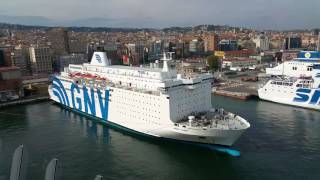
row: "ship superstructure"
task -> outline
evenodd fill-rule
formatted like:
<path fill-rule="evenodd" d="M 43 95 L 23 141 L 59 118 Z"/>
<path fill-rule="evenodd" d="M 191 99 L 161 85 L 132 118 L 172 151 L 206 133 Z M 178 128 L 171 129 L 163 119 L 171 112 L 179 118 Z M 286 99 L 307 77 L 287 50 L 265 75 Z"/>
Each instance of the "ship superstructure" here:
<path fill-rule="evenodd" d="M 304 76 L 312 76 L 313 72 L 312 73 L 313 69 L 312 68 L 314 64 L 320 64 L 320 52 L 314 51 L 302 51 L 298 54 L 298 58 L 296 58 L 290 61 L 286 61 L 281 64 L 277 65 L 276 67 L 270 68 L 266 68 L 266 74 L 274 76 L 285 76 L 296 77 L 296 78 Z"/>
<path fill-rule="evenodd" d="M 90 63 L 86 63 L 81 65 L 70 65 L 62 72 L 54 77 L 52 84 L 49 88 L 50 98 L 55 101 L 73 110 L 98 118 L 103 122 L 115 125 L 134 132 L 159 138 L 199 143 L 224 145 L 231 146 L 250 125 L 246 120 L 234 114 L 227 112 L 222 109 L 215 109 L 211 107 L 211 83 L 213 76 L 210 74 L 206 74 L 183 76 L 177 73 L 171 61 L 172 54 L 169 59 L 165 53 L 162 60 L 163 62 L 163 67 L 159 69 L 158 65 L 152 63 L 149 67 L 113 66 L 108 59 L 104 52 L 95 52 Z"/>
<path fill-rule="evenodd" d="M 307 54 L 304 61 L 311 61 L 307 68 L 311 69 L 306 71 L 300 71 L 303 73 L 299 76 L 295 75 L 296 76 L 276 76 L 272 78 L 259 88 L 258 93 L 261 99 L 279 103 L 307 108 L 316 109 L 320 109 L 319 103 L 320 97 L 320 64 L 313 59 L 310 54 Z M 305 54 L 310 52 L 302 52 Z M 310 60 L 307 58 L 311 58 Z"/>

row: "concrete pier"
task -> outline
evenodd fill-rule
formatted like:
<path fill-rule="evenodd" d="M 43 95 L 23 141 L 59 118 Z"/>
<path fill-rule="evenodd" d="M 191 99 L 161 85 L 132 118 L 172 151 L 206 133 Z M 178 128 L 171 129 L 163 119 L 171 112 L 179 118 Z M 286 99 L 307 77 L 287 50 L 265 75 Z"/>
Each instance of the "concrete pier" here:
<path fill-rule="evenodd" d="M 249 99 L 253 97 L 258 97 L 257 87 L 257 83 L 246 83 L 230 82 L 232 83 L 219 84 L 219 86 L 213 88 L 212 93 L 218 95 L 230 97 L 238 99 L 245 100 Z"/>
<path fill-rule="evenodd" d="M 1 108 L 17 105 L 25 104 L 30 103 L 43 101 L 47 101 L 49 100 L 49 96 L 39 96 L 35 97 L 23 99 L 20 99 L 12 101 L 11 101 L 0 103 L 0 108 Z"/>

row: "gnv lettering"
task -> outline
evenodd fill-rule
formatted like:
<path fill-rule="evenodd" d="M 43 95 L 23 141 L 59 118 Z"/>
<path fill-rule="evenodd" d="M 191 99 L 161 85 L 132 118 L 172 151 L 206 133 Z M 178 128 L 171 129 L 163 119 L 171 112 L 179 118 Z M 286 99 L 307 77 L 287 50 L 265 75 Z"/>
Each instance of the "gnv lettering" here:
<path fill-rule="evenodd" d="M 83 85 L 82 92 L 81 94 L 81 89 L 76 84 L 72 83 L 70 87 L 71 97 L 72 107 L 77 110 L 86 112 L 88 114 L 95 116 L 97 115 L 97 110 L 100 108 L 101 115 L 102 119 L 108 120 L 109 95 L 109 90 L 105 90 L 104 94 L 105 98 L 102 97 L 102 93 L 98 88 L 95 94 L 95 90 L 91 88 L 89 89 Z M 53 93 L 57 98 L 61 104 L 68 106 L 70 106 L 69 102 L 69 98 L 64 87 L 62 83 L 58 78 L 54 78 L 52 87 L 53 91 Z M 98 106 L 100 107 L 96 107 L 96 100 L 96 96 L 98 100 Z"/>

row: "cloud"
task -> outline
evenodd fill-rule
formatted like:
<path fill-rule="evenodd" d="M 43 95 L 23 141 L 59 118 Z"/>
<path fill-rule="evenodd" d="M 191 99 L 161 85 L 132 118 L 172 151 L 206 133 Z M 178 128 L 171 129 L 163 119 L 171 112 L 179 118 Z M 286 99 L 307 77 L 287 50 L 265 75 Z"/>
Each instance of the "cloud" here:
<path fill-rule="evenodd" d="M 317 17 L 320 17 L 320 11 L 316 8 L 320 6 L 320 0 L 240 0 L 162 0 L 63 0 L 12 0 L 2 2 L 0 9 L 1 14 L 11 16 L 34 16 L 52 19 L 56 22 L 75 25 L 84 25 L 87 23 L 91 26 L 95 25 L 103 26 L 107 25 L 120 27 L 131 26 L 153 27 L 174 26 L 174 25 L 185 26 L 199 24 L 226 24 L 240 26 L 247 26 L 261 29 L 265 28 L 280 29 L 320 27 L 320 22 Z M 95 22 L 88 22 L 92 20 Z"/>

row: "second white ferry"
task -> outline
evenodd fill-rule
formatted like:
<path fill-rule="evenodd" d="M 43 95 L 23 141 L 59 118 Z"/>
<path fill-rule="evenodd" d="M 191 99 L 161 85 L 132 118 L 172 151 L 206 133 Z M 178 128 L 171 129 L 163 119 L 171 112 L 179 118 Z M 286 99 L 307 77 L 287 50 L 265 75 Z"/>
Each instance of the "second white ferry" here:
<path fill-rule="evenodd" d="M 81 65 L 70 65 L 64 69 L 64 71 L 54 77 L 52 83 L 49 87 L 49 93 L 52 100 L 78 112 L 97 118 L 101 121 L 133 132 L 162 139 L 205 144 L 213 144 L 231 146 L 250 125 L 246 120 L 239 116 L 221 109 L 212 108 L 211 101 L 211 88 L 212 74 L 205 74 L 185 76 L 176 73 L 174 65 L 170 62 L 171 58 L 167 58 L 165 53 L 163 59 L 163 68 L 159 68 L 157 64 L 152 63 L 148 68 L 141 67 L 121 66 L 112 66 L 104 52 L 95 52 L 90 63 L 86 63 Z"/>
<path fill-rule="evenodd" d="M 299 54 L 299 58 L 292 61 L 285 63 L 290 65 L 290 69 L 284 66 L 282 68 L 282 72 L 286 72 L 282 75 L 274 74 L 270 69 L 269 74 L 274 75 L 279 75 L 272 78 L 266 83 L 258 89 L 259 98 L 264 100 L 290 105 L 320 110 L 319 100 L 320 102 L 320 52 L 310 52 L 304 51 Z M 280 68 L 283 65 L 279 65 Z"/>

